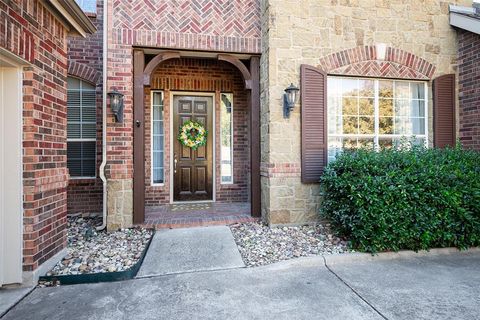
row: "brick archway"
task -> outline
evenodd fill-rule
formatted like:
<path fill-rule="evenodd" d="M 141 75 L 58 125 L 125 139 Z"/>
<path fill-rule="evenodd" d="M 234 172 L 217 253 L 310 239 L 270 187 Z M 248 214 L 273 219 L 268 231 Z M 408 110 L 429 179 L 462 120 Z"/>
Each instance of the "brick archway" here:
<path fill-rule="evenodd" d="M 68 64 L 68 75 L 70 75 L 91 83 L 92 84 L 96 85 L 97 84 L 101 81 L 101 73 L 95 69 L 91 67 L 86 64 L 73 61 L 69 61 Z"/>
<path fill-rule="evenodd" d="M 431 80 L 435 72 L 435 66 L 424 59 L 401 49 L 389 47 L 374 46 L 362 46 L 349 49 L 330 54 L 320 59 L 318 67 L 330 74 L 358 76 L 365 76 L 387 78 L 393 78 L 419 80 Z"/>

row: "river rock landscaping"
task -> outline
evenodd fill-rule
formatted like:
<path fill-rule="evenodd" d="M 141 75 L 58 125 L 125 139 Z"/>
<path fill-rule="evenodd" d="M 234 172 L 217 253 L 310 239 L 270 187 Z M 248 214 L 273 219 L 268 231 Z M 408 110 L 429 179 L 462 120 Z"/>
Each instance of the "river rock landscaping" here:
<path fill-rule="evenodd" d="M 47 276 L 63 275 L 74 275 L 92 273 L 99 273 L 125 271 L 134 265 L 140 258 L 145 247 L 152 236 L 152 231 L 147 229 L 140 228 L 122 229 L 114 232 L 98 231 L 94 227 L 101 224 L 101 218 L 98 217 L 94 218 L 68 217 L 68 238 L 67 254 L 51 271 L 47 273 Z"/>
<path fill-rule="evenodd" d="M 351 252 L 348 248 L 346 241 L 334 236 L 330 233 L 328 225 L 305 226 L 295 227 L 269 227 L 262 223 L 255 222 L 251 223 L 235 224 L 230 226 L 233 235 L 245 264 L 249 267 L 264 265 L 283 260 L 312 255 L 337 254 Z"/>

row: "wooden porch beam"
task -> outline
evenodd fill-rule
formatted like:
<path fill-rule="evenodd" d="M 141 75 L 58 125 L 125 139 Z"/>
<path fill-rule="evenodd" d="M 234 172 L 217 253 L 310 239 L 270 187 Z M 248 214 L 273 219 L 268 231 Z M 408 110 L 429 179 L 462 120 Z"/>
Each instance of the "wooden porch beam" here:
<path fill-rule="evenodd" d="M 143 78 L 143 85 L 148 86 L 150 86 L 151 80 L 151 76 L 152 74 L 159 65 L 163 62 L 170 59 L 180 58 L 181 56 L 179 52 L 173 51 L 167 51 L 169 52 L 164 52 L 160 53 L 153 58 L 146 66 L 143 72 L 144 77 Z"/>
<path fill-rule="evenodd" d="M 224 61 L 228 62 L 236 67 L 240 72 L 245 82 L 245 88 L 248 89 L 252 89 L 252 77 L 251 73 L 243 63 L 238 58 L 231 55 L 225 54 L 219 54 L 216 58 L 220 61 Z"/>
<path fill-rule="evenodd" d="M 136 224 L 140 224 L 144 222 L 145 214 L 145 165 L 144 161 L 145 151 L 145 139 L 144 123 L 145 118 L 144 111 L 144 71 L 145 59 L 143 50 L 134 50 L 133 83 L 134 87 L 133 98 L 133 161 L 134 170 L 133 175 L 133 222 Z"/>
<path fill-rule="evenodd" d="M 249 103 L 250 117 L 250 125 L 251 139 L 250 143 L 251 151 L 251 213 L 253 217 L 261 217 L 261 191 L 260 168 L 261 152 L 260 125 L 260 59 L 258 56 L 250 57 L 250 69 L 249 73 L 251 76 L 251 86 Z"/>

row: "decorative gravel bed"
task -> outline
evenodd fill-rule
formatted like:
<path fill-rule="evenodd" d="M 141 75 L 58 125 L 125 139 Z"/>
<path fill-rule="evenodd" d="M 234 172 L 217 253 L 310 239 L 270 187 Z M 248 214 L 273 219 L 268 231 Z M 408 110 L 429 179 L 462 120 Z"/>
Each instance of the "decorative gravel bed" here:
<path fill-rule="evenodd" d="M 127 270 L 136 263 L 141 256 L 144 249 L 149 240 L 153 236 L 151 230 L 139 228 L 123 229 L 114 232 L 96 231 L 96 226 L 101 224 L 101 218 L 98 217 L 94 218 L 68 217 L 68 238 L 67 254 L 51 271 L 47 273 L 47 276 L 63 275 L 73 275 L 91 273 L 98 273 L 122 271 Z"/>
<path fill-rule="evenodd" d="M 230 226 L 233 235 L 243 259 L 246 265 L 250 267 L 264 265 L 279 261 L 303 256 L 327 254 L 335 254 L 349 252 L 346 241 L 334 236 L 329 232 L 328 225 L 324 226 L 320 225 L 312 226 L 290 227 L 275 227 L 271 228 L 264 224 L 256 222 L 251 223 L 235 224 Z"/>

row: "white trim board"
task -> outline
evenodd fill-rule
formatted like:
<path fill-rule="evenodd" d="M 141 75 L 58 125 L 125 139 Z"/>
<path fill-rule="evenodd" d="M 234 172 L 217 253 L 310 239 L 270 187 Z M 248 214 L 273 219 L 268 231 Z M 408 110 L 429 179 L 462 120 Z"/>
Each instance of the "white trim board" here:
<path fill-rule="evenodd" d="M 478 18 L 454 12 L 451 11 L 449 16 L 450 20 L 450 25 L 456 27 L 469 31 L 473 33 L 480 34 L 480 18 Z"/>
<path fill-rule="evenodd" d="M 22 92 L 22 66 L 15 61 L 2 57 L 0 65 L 0 287 L 4 284 L 22 283 L 23 235 L 23 191 L 22 144 L 23 122 L 22 113 L 23 109 Z"/>

